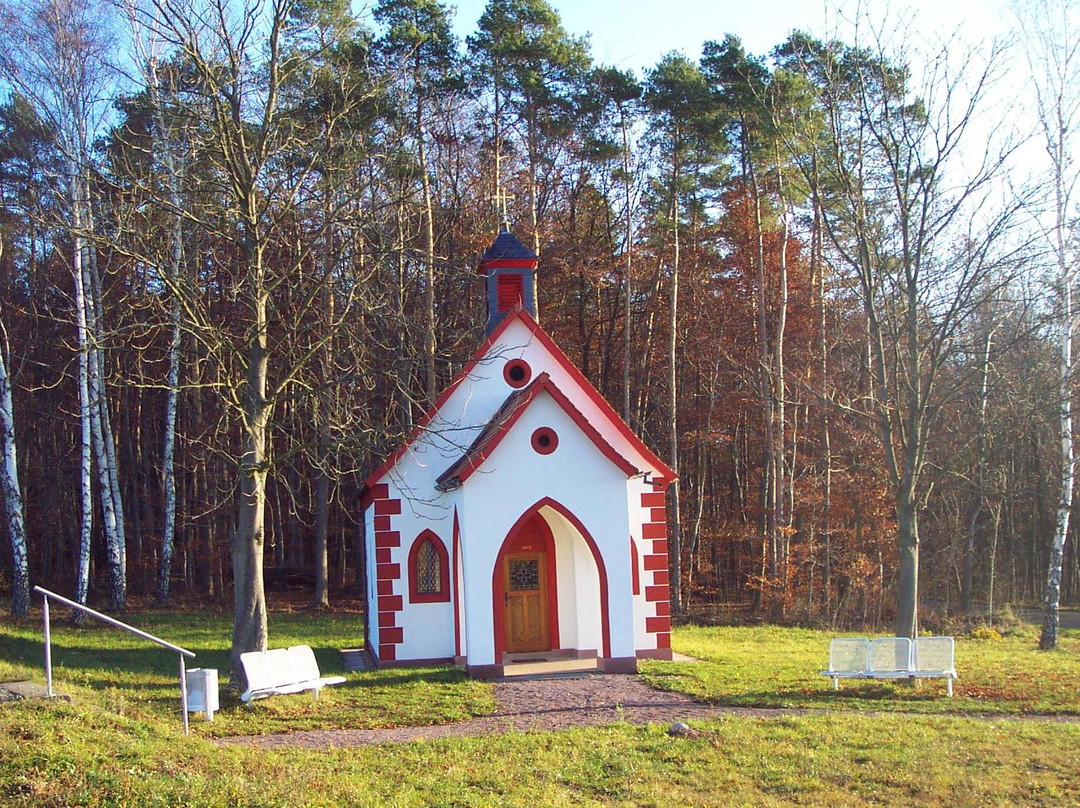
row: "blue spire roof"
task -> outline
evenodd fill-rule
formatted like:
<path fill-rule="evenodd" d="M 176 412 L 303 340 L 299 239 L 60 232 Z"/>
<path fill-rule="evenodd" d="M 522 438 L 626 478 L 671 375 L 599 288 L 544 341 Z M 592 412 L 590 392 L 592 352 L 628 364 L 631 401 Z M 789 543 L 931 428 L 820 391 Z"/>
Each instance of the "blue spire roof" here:
<path fill-rule="evenodd" d="M 491 262 L 507 260 L 529 260 L 534 261 L 538 260 L 536 254 L 524 246 L 504 225 L 496 239 L 483 255 L 481 261 L 481 267 Z"/>

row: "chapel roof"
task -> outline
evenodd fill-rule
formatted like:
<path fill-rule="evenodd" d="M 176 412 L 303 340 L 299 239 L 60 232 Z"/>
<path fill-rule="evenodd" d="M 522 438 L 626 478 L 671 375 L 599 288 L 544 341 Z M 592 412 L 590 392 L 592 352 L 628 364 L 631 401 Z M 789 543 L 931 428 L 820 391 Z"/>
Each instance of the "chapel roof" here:
<path fill-rule="evenodd" d="M 504 225 L 495 240 L 487 249 L 481 258 L 480 269 L 484 271 L 490 264 L 505 262 L 520 262 L 525 261 L 535 263 L 538 259 L 536 254 L 524 246 L 516 236 L 507 229 Z"/>

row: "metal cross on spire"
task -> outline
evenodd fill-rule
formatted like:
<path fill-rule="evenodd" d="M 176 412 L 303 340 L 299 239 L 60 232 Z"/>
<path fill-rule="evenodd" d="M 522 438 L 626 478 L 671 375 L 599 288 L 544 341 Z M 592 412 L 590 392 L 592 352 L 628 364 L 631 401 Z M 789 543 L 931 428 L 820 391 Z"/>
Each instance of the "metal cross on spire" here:
<path fill-rule="evenodd" d="M 509 205 L 510 201 L 514 200 L 515 196 L 508 193 L 501 187 L 501 183 L 497 178 L 495 192 L 493 201 L 495 205 L 496 211 L 500 219 L 500 227 L 508 231 L 510 229 L 509 212 Z"/>

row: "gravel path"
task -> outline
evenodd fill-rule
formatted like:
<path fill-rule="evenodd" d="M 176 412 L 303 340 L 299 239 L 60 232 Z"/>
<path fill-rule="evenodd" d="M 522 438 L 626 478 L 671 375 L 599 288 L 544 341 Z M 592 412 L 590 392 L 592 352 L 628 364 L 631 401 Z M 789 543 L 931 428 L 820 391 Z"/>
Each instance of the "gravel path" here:
<path fill-rule="evenodd" d="M 708 718 L 721 714 L 764 716 L 798 713 L 803 711 L 755 709 L 708 706 L 683 695 L 659 691 L 648 687 L 635 675 L 609 675 L 495 682 L 494 687 L 497 706 L 493 715 L 442 725 L 368 730 L 303 731 L 260 736 L 242 736 L 220 739 L 222 744 L 243 744 L 268 748 L 281 747 L 320 749 L 516 731 L 545 730 L 607 725 L 622 722 L 639 725 L 654 723 L 669 725 L 679 721 Z"/>
<path fill-rule="evenodd" d="M 660 691 L 647 687 L 637 676 L 606 674 L 581 677 L 498 681 L 494 683 L 496 711 L 491 715 L 441 725 L 365 730 L 323 730 L 291 732 L 258 736 L 237 736 L 219 739 L 218 743 L 274 748 L 324 749 L 386 743 L 400 743 L 439 738 L 504 733 L 510 731 L 536 731 L 607 725 L 623 722 L 635 725 L 658 724 L 669 726 L 677 722 L 714 718 L 721 715 L 765 718 L 815 713 L 824 711 L 793 708 L 749 708 L 707 705 L 681 694 Z M 996 721 L 1048 721 L 1080 724 L 1080 715 L 1027 715 L 965 714 L 965 718 Z M 916 718 L 922 715 L 917 713 L 890 713 Z"/>

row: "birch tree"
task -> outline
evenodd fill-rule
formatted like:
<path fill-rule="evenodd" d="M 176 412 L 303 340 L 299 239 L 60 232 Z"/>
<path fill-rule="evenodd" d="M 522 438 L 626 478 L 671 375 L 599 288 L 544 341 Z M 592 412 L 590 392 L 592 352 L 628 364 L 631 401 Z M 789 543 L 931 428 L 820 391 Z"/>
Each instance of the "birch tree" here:
<path fill-rule="evenodd" d="M 0 459 L 0 489 L 4 502 L 8 535 L 12 549 L 13 565 L 13 578 L 11 588 L 11 612 L 14 617 L 27 617 L 29 613 L 29 577 L 26 539 L 24 521 L 22 492 L 19 482 L 15 422 L 12 395 L 12 383 L 8 372 L 5 354 L 10 355 L 6 329 L 0 321 Z M 3 241 L 0 237 L 0 258 L 3 253 Z"/>
<path fill-rule="evenodd" d="M 1076 279 L 1075 251 L 1069 233 L 1075 213 L 1074 196 L 1080 172 L 1074 161 L 1077 130 L 1080 124 L 1080 8 L 1068 0 L 1017 0 L 1012 7 L 1022 30 L 1024 48 L 1034 87 L 1038 128 L 1048 160 L 1048 207 L 1043 228 L 1054 264 L 1055 316 L 1058 338 L 1059 481 L 1060 491 L 1047 573 L 1040 647 L 1046 651 L 1058 646 L 1059 608 L 1064 554 L 1070 527 L 1076 472 L 1072 419 L 1074 375 L 1073 336 L 1077 321 L 1072 292 Z"/>
<path fill-rule="evenodd" d="M 96 459 L 103 524 L 105 530 L 110 583 L 110 608 L 123 609 L 126 602 L 126 557 L 122 502 L 104 378 L 105 329 L 93 237 L 90 191 L 91 144 L 107 112 L 112 81 L 111 62 L 113 45 L 109 28 L 109 7 L 98 0 L 19 0 L 0 10 L 0 76 L 30 102 L 54 130 L 65 165 L 65 176 L 57 179 L 56 190 L 66 205 L 65 227 L 71 238 L 71 269 L 74 282 L 74 307 L 79 350 L 78 377 L 81 434 L 80 483 L 83 504 L 77 598 L 84 603 L 87 594 L 92 510 L 92 457 Z"/>

